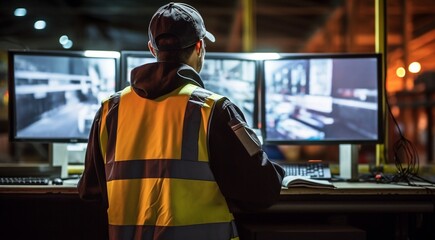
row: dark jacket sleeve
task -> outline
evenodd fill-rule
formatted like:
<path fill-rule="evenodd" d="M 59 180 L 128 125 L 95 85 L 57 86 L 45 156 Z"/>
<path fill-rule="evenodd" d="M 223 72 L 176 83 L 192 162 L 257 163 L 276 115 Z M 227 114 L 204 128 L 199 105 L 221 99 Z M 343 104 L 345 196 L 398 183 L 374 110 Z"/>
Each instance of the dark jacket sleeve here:
<path fill-rule="evenodd" d="M 101 108 L 97 113 L 94 120 L 90 133 L 85 158 L 85 164 L 83 173 L 77 187 L 78 187 L 79 197 L 84 200 L 92 200 L 101 201 L 107 209 L 108 204 L 107 201 L 107 195 L 106 180 L 104 166 L 104 160 L 100 148 L 99 133 L 101 117 Z"/>
<path fill-rule="evenodd" d="M 218 102 L 212 114 L 209 136 L 210 166 L 217 182 L 223 194 L 226 198 L 230 206 L 234 206 L 240 209 L 254 209 L 267 207 L 276 202 L 280 194 L 284 172 L 283 168 L 271 162 L 264 151 L 260 148 L 258 152 L 252 155 L 252 150 L 249 152 L 241 142 L 231 127 L 229 123 L 237 113 L 244 120 L 243 114 L 240 109 L 228 100 L 225 99 Z M 254 136 L 254 142 L 259 140 L 250 128 L 246 125 L 245 130 Z"/>

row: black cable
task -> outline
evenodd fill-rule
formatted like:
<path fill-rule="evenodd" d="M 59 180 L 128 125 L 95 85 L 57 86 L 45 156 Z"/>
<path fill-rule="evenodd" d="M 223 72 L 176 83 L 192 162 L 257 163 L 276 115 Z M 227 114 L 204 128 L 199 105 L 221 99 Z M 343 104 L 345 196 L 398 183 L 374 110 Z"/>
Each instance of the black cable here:
<path fill-rule="evenodd" d="M 393 158 L 397 171 L 389 181 L 394 182 L 405 182 L 411 186 L 421 186 L 412 182 L 416 180 L 432 184 L 435 184 L 435 183 L 424 178 L 418 175 L 420 165 L 418 152 L 415 147 L 413 143 L 404 136 L 397 121 L 393 115 L 387 97 L 386 100 L 386 105 L 388 109 L 388 112 L 392 119 L 397 130 L 399 135 L 399 139 L 393 144 Z"/>
<path fill-rule="evenodd" d="M 385 104 L 387 108 L 387 112 L 385 112 L 384 119 L 390 116 L 397 130 L 400 138 L 396 140 L 393 145 L 393 158 L 397 171 L 392 177 L 387 177 L 384 175 L 382 175 L 382 182 L 404 182 L 408 183 L 408 186 L 412 184 L 411 180 L 419 179 L 421 181 L 427 182 L 433 184 L 432 182 L 418 175 L 419 167 L 420 168 L 418 151 L 416 149 L 413 143 L 405 137 L 397 121 L 392 113 L 389 101 L 388 102 L 387 92 L 386 81 L 384 81 L 384 86 L 383 91 L 385 98 Z M 387 152 L 385 147 L 383 153 L 385 159 L 387 159 Z M 386 80 L 386 71 L 383 72 L 384 78 Z M 385 121 L 386 126 L 388 121 Z M 386 69 L 386 66 L 383 67 Z"/>

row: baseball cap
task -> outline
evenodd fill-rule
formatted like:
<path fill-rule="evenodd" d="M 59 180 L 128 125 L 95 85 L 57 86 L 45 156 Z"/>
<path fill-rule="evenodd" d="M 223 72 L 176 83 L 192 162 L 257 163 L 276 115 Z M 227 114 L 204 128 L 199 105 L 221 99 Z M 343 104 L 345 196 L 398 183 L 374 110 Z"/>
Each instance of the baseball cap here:
<path fill-rule="evenodd" d="M 204 22 L 201 16 L 197 10 L 188 4 L 171 2 L 159 8 L 153 16 L 150 22 L 148 32 L 151 43 L 154 48 L 160 51 L 175 50 L 186 48 L 193 45 L 201 39 L 206 38 L 215 43 L 215 36 L 206 30 Z M 166 37 L 173 38 L 177 41 L 170 45 L 158 45 L 158 40 Z"/>

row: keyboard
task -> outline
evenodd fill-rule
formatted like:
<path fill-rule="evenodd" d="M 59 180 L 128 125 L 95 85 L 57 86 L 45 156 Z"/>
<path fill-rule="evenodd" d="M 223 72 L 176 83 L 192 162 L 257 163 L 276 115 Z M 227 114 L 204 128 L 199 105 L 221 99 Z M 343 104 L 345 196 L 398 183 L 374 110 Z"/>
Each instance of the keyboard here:
<path fill-rule="evenodd" d="M 322 163 L 283 163 L 285 164 L 280 164 L 284 169 L 286 173 L 285 176 L 297 176 L 308 177 L 312 179 L 323 179 L 327 180 L 331 179 L 331 172 L 328 164 Z"/>
<path fill-rule="evenodd" d="M 50 179 L 45 177 L 0 177 L 0 185 L 49 185 L 50 183 Z"/>

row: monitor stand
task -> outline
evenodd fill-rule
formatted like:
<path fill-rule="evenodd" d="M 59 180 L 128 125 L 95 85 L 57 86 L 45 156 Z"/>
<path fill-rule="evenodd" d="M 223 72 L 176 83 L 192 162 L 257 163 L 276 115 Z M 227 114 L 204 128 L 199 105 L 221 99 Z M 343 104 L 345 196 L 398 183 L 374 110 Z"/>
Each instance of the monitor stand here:
<path fill-rule="evenodd" d="M 59 166 L 61 168 L 60 177 L 64 178 L 68 177 L 68 153 L 67 148 L 68 144 L 66 143 L 50 143 L 52 144 L 49 144 L 50 160 L 53 167 Z"/>
<path fill-rule="evenodd" d="M 339 160 L 340 178 L 351 181 L 357 181 L 359 177 L 358 174 L 358 145 L 352 144 L 340 144 L 339 147 Z"/>

